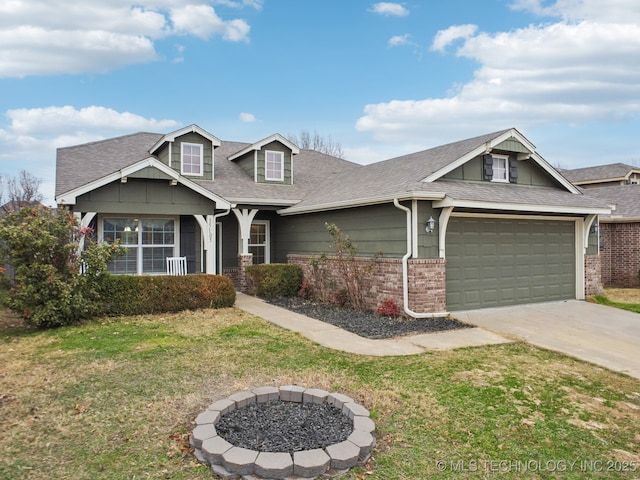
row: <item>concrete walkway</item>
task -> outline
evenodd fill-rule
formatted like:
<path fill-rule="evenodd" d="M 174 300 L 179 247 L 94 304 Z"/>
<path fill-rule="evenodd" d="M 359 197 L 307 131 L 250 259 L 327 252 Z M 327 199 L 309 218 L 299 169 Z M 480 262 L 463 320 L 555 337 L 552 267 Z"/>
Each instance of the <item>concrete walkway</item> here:
<path fill-rule="evenodd" d="M 582 301 L 570 300 L 564 301 L 455 312 L 455 317 L 461 321 L 482 327 L 504 336 L 517 339 L 522 339 L 534 345 L 566 354 L 607 368 L 640 379 L 640 315 L 635 313 Z"/>
<path fill-rule="evenodd" d="M 335 326 L 267 303 L 258 298 L 237 292 L 235 307 L 241 309 L 289 330 L 300 333 L 306 337 L 326 347 L 351 353 L 376 356 L 393 356 L 417 354 L 427 351 L 441 350 L 503 343 L 510 342 L 506 338 L 481 328 L 471 328 L 434 333 L 422 334 L 386 339 L 372 339 L 364 338 Z"/>

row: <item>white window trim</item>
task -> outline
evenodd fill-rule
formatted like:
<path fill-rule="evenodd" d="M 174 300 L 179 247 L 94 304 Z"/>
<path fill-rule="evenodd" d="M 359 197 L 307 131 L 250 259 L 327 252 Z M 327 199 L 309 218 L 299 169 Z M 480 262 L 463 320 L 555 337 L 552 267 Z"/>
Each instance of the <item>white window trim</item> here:
<path fill-rule="evenodd" d="M 251 224 L 265 225 L 265 245 L 264 243 L 265 251 L 265 265 L 270 263 L 270 220 L 254 220 Z M 242 250 L 242 239 L 238 237 L 238 251 L 241 252 Z M 256 246 L 263 246 L 263 244 L 255 244 L 249 243 L 247 247 Z"/>
<path fill-rule="evenodd" d="M 265 181 L 284 181 L 284 152 L 269 150 L 265 150 Z M 281 160 L 279 160 L 280 166 L 280 173 L 279 177 L 269 177 L 268 173 L 267 162 L 267 158 L 269 154 L 277 154 Z"/>
<path fill-rule="evenodd" d="M 492 155 L 494 159 L 494 163 L 493 168 L 494 168 L 491 182 L 509 183 L 509 156 L 505 155 L 498 155 L 492 154 Z M 496 178 L 495 173 L 495 160 L 497 159 L 504 159 L 505 161 L 505 177 L 504 179 Z"/>
<path fill-rule="evenodd" d="M 174 220 L 174 233 L 173 256 L 178 256 L 180 249 L 180 221 L 179 217 L 171 215 L 143 215 L 121 214 L 105 214 L 99 216 L 97 224 L 98 226 L 98 238 L 101 243 L 103 241 L 104 231 L 104 220 L 107 218 L 134 218 L 138 219 L 138 224 L 141 228 L 141 222 L 146 219 L 160 218 L 165 219 L 170 219 Z M 160 273 L 143 273 L 143 248 L 149 248 L 151 245 L 143 245 L 140 234 L 138 236 L 138 242 L 136 245 L 130 244 L 130 246 L 137 248 L 136 267 L 136 275 L 160 275 Z"/>
<path fill-rule="evenodd" d="M 202 144 L 183 142 L 181 143 L 180 156 L 181 174 L 189 176 L 197 176 L 201 177 L 204 176 L 204 163 L 203 159 L 204 155 L 204 147 Z M 184 146 L 198 147 L 200 151 L 200 174 L 190 173 L 186 173 L 184 170 Z"/>

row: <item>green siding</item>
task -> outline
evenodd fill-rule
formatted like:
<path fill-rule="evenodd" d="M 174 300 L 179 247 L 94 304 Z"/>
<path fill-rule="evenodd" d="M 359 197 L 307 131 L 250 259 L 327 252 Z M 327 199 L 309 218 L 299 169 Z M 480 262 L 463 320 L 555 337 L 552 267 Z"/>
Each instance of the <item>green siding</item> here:
<path fill-rule="evenodd" d="M 446 245 L 447 261 L 447 308 L 451 310 L 470 309 L 575 298 L 575 225 L 574 221 L 515 220 L 492 218 L 476 218 L 452 217 L 448 225 Z"/>
<path fill-rule="evenodd" d="M 552 187 L 559 186 L 556 180 L 554 179 L 534 161 L 530 159 L 518 161 L 512 155 L 510 162 L 517 161 L 518 168 L 518 175 L 517 184 L 523 185 L 542 186 Z M 473 181 L 483 181 L 483 161 L 481 156 L 474 158 L 443 176 L 442 179 Z"/>
<path fill-rule="evenodd" d="M 373 256 L 381 251 L 384 257 L 402 257 L 406 252 L 406 217 L 404 212 L 389 204 L 384 205 L 372 206 L 300 215 L 282 217 L 278 219 L 272 237 L 275 248 L 273 262 L 284 262 L 288 253 L 305 254 L 314 254 L 331 253 L 331 238 L 324 223 L 332 223 L 338 226 L 344 235 L 348 235 L 356 247 L 360 256 Z"/>
<path fill-rule="evenodd" d="M 235 161 L 248 176 L 253 179 L 254 178 L 255 160 L 255 151 L 251 151 L 240 158 L 235 160 Z"/>
<path fill-rule="evenodd" d="M 422 259 L 439 257 L 439 247 L 438 243 L 439 233 L 439 229 L 438 222 L 441 209 L 433 209 L 431 201 L 420 201 L 417 206 L 418 232 L 418 258 Z M 435 230 L 430 234 L 425 231 L 426 223 L 429 217 L 433 217 L 435 221 Z"/>
<path fill-rule="evenodd" d="M 130 178 L 127 183 L 115 182 L 104 186 L 78 197 L 74 210 L 85 212 L 147 214 L 169 215 L 188 214 L 213 214 L 215 207 L 214 202 L 181 185 L 171 186 L 167 180 L 146 180 Z"/>
<path fill-rule="evenodd" d="M 517 140 L 511 138 L 502 142 L 498 145 L 494 147 L 494 150 L 500 150 L 508 152 L 527 153 L 534 153 L 529 150 Z"/>
<path fill-rule="evenodd" d="M 191 132 L 176 138 L 171 147 L 171 167 L 178 172 L 181 173 L 181 144 L 184 143 L 203 144 L 203 176 L 194 176 L 193 179 L 212 180 L 213 178 L 213 149 L 211 141 L 194 132 Z"/>
<path fill-rule="evenodd" d="M 257 176 L 257 182 L 263 183 L 292 184 L 292 151 L 278 141 L 274 141 L 262 147 L 257 153 L 258 157 L 257 162 L 258 169 Z M 284 152 L 284 180 L 281 182 L 269 180 L 265 180 L 265 150 L 273 151 Z"/>

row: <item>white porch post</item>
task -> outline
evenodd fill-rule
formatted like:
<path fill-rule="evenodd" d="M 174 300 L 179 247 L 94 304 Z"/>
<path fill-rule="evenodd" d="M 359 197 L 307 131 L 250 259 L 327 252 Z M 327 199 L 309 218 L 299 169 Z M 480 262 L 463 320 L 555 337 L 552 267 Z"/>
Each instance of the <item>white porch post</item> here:
<path fill-rule="evenodd" d="M 198 223 L 201 229 L 204 247 L 206 254 L 205 273 L 210 274 L 215 274 L 216 257 L 215 238 L 216 240 L 215 229 L 215 222 L 214 215 L 207 215 L 206 217 L 202 215 L 194 215 L 194 217 Z"/>
<path fill-rule="evenodd" d="M 240 227 L 241 247 L 241 252 L 238 253 L 245 255 L 249 253 L 249 242 L 252 222 L 259 210 L 257 209 L 232 209 L 237 218 Z"/>
<path fill-rule="evenodd" d="M 95 212 L 86 212 L 83 218 L 80 212 L 75 212 L 74 215 L 78 221 L 81 229 L 88 227 L 93 219 L 97 213 Z M 85 238 L 84 236 L 79 239 L 78 250 L 78 255 L 83 251 L 85 242 Z"/>

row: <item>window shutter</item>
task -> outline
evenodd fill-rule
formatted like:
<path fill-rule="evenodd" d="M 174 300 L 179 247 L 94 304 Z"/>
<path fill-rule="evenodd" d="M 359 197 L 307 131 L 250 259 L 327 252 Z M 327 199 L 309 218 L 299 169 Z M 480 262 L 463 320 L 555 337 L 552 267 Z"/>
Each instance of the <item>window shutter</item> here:
<path fill-rule="evenodd" d="M 487 154 L 483 155 L 483 179 L 486 180 L 492 180 L 493 176 L 493 158 L 490 154 Z"/>
<path fill-rule="evenodd" d="M 517 183 L 518 175 L 518 164 L 516 158 L 512 157 L 511 156 L 509 163 L 509 182 L 512 183 Z"/>

